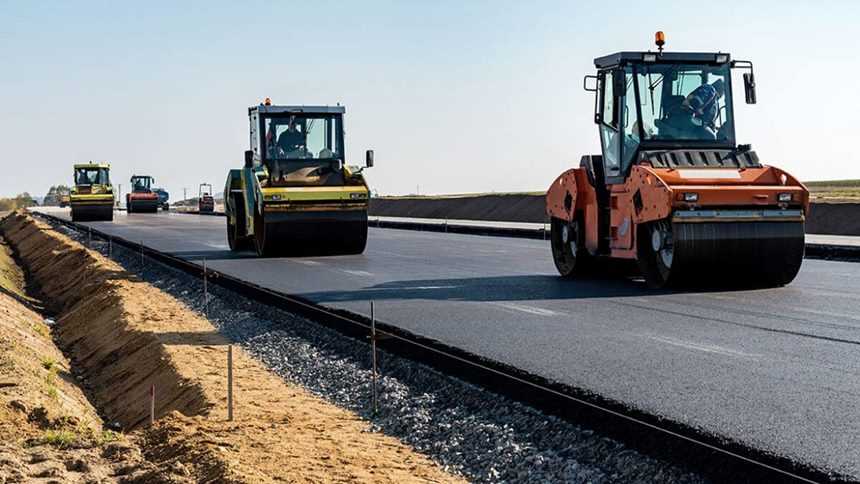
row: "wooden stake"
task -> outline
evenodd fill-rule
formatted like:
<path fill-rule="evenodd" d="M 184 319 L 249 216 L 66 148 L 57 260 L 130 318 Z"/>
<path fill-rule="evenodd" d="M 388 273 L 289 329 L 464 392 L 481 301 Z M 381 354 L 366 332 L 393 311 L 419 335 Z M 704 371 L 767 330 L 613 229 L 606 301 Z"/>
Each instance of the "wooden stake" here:
<path fill-rule="evenodd" d="M 228 366 L 227 370 L 228 386 L 227 398 L 228 408 L 228 421 L 233 421 L 233 358 L 232 343 L 228 347 Z"/>
<path fill-rule="evenodd" d="M 202 263 L 203 271 L 203 292 L 204 300 L 203 304 L 204 308 L 204 315 L 208 316 L 208 286 L 207 277 L 206 260 L 204 256 Z"/>
<path fill-rule="evenodd" d="M 377 342 L 375 318 L 374 301 L 370 301 L 371 321 L 371 337 L 372 359 L 372 401 L 373 413 L 375 416 L 378 412 L 378 400 L 377 379 L 378 371 L 376 346 Z"/>
<path fill-rule="evenodd" d="M 154 425 L 155 417 L 155 385 L 153 382 L 150 389 L 150 426 Z"/>

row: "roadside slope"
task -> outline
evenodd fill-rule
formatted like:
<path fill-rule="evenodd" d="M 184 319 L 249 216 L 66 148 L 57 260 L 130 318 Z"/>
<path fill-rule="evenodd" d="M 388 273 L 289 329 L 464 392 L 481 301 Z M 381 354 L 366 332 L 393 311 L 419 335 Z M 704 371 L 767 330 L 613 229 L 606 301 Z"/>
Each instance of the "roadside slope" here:
<path fill-rule="evenodd" d="M 451 482 L 459 480 L 394 438 L 370 431 L 369 425 L 350 412 L 342 410 L 277 377 L 240 349 L 234 350 L 236 421 L 226 421 L 226 341 L 209 322 L 181 303 L 123 270 L 120 266 L 28 216 L 15 213 L 0 226 L 21 257 L 48 306 L 57 313 L 57 338 L 78 368 L 104 414 L 127 429 L 141 429 L 144 453 L 151 462 L 173 461 L 181 463 L 196 478 L 236 482 L 293 481 Z M 150 385 L 156 386 L 156 426 L 148 427 Z"/>
<path fill-rule="evenodd" d="M 0 238 L 0 482 L 29 482 L 41 479 L 74 483 L 133 481 L 136 475 L 146 474 L 163 480 L 174 477 L 169 470 L 161 471 L 144 462 L 136 446 L 121 435 L 104 429 L 102 420 L 72 375 L 70 363 L 51 340 L 50 326 L 44 322 L 42 316 L 27 306 L 37 303 L 25 295 L 24 275 L 11 256 L 9 249 Z M 180 476 L 172 482 L 183 482 Z"/>

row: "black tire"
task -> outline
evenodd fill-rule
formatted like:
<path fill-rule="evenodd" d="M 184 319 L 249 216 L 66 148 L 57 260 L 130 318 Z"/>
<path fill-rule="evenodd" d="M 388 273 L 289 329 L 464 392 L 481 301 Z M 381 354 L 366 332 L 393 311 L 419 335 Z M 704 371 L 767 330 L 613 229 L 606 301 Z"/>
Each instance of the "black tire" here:
<path fill-rule="evenodd" d="M 582 225 L 579 220 L 568 222 L 553 217 L 550 228 L 551 250 L 555 266 L 560 275 L 565 278 L 571 278 L 591 273 L 594 265 L 594 257 L 590 255 L 585 247 Z"/>
<path fill-rule="evenodd" d="M 255 212 L 254 219 L 254 247 L 256 252 L 259 257 L 266 257 L 273 254 L 271 243 L 266 239 L 266 230 L 263 215 Z"/>
<path fill-rule="evenodd" d="M 637 237 L 637 261 L 641 272 L 648 286 L 656 289 L 669 287 L 674 283 L 672 263 L 674 257 L 672 245 L 672 223 L 667 219 L 640 225 Z M 656 239 L 661 238 L 659 249 Z"/>
<path fill-rule="evenodd" d="M 239 245 L 237 242 L 236 226 L 230 223 L 228 217 L 227 224 L 227 235 L 228 245 L 231 251 L 235 252 L 240 250 Z"/>
<path fill-rule="evenodd" d="M 247 237 L 240 235 L 245 233 L 244 226 L 245 216 L 244 205 L 240 204 L 235 195 L 232 202 L 235 212 L 235 216 L 236 224 L 230 224 L 230 217 L 227 217 L 227 230 L 228 244 L 231 250 L 235 252 L 253 249 L 252 244 Z"/>

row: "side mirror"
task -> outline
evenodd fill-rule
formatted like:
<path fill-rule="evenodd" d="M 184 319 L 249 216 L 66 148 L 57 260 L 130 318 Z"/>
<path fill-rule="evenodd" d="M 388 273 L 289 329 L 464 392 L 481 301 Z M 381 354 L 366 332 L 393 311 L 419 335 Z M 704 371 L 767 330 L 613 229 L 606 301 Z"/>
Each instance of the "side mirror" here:
<path fill-rule="evenodd" d="M 253 151 L 247 149 L 244 153 L 244 164 L 245 168 L 252 168 L 253 166 Z"/>
<path fill-rule="evenodd" d="M 598 88 L 598 76 L 592 75 L 586 75 L 583 79 L 583 90 L 590 92 L 597 92 Z"/>
<path fill-rule="evenodd" d="M 374 165 L 374 151 L 372 150 L 367 150 L 366 153 L 366 162 L 365 164 L 367 168 L 373 167 Z"/>
<path fill-rule="evenodd" d="M 756 98 L 755 81 L 753 73 L 744 73 L 743 75 L 745 92 L 746 104 L 756 104 Z"/>

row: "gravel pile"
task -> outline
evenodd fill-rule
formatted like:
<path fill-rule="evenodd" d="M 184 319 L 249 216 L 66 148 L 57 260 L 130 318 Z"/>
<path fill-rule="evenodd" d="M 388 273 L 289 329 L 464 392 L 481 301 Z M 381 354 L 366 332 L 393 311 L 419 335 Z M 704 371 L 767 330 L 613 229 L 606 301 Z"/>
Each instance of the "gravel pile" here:
<path fill-rule="evenodd" d="M 346 337 L 303 318 L 274 308 L 258 305 L 232 292 L 210 285 L 208 317 L 223 334 L 257 357 L 283 378 L 301 385 L 320 397 L 355 412 L 371 423 L 374 429 L 396 437 L 435 460 L 447 470 L 477 482 L 668 482 L 672 483 L 703 482 L 701 477 L 670 464 L 647 457 L 611 439 L 442 374 L 420 364 L 382 352 L 378 355 L 380 368 L 378 413 L 374 415 L 371 406 L 371 360 L 369 344 Z M 114 246 L 113 258 L 130 271 L 202 312 L 202 281 L 148 259 L 141 269 L 139 255 Z M 106 254 L 108 244 L 94 241 L 93 246 Z M 87 237 L 60 228 L 81 240 Z"/>

